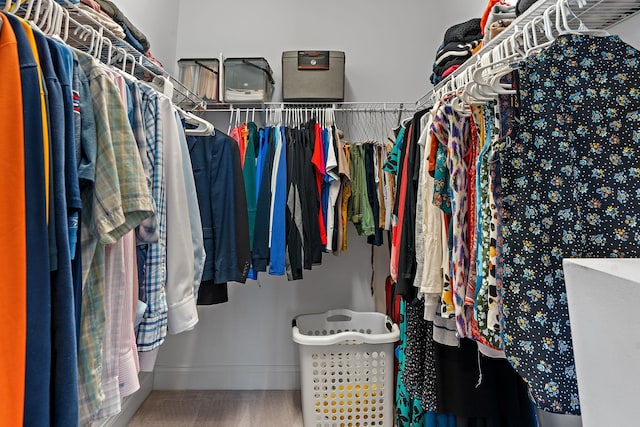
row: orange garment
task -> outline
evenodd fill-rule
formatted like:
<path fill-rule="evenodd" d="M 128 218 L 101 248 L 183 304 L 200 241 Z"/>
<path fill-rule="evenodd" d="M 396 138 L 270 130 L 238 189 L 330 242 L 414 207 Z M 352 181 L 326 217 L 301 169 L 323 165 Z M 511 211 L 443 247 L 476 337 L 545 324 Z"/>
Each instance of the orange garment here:
<path fill-rule="evenodd" d="M 240 151 L 241 165 L 244 170 L 244 163 L 246 155 L 246 150 L 248 142 L 248 138 L 249 132 L 247 123 L 245 123 L 241 126 L 240 130 L 240 134 L 241 140 L 239 143 L 240 145 Z"/>
<path fill-rule="evenodd" d="M 472 55 L 474 55 L 478 53 L 483 47 L 484 45 L 482 40 L 472 51 Z"/>
<path fill-rule="evenodd" d="M 239 148 L 242 167 L 244 167 L 244 159 L 246 152 L 246 145 L 247 139 L 242 136 L 243 128 L 242 126 L 238 126 L 233 128 L 229 134 L 229 136 L 237 142 Z"/>
<path fill-rule="evenodd" d="M 436 161 L 438 146 L 439 142 L 432 132 L 429 133 L 427 146 L 429 147 L 428 170 L 429 174 L 434 178 L 435 172 Z"/>
<path fill-rule="evenodd" d="M 6 17 L 0 13 L 0 18 L 3 22 L 0 32 L 0 64 L 2 68 L 2 78 L 0 78 L 0 115 L 4 118 L 0 122 L 0 200 L 0 271 L 0 289 L 3 303 L 0 309 L 0 369 L 0 418 L 3 426 L 22 426 L 24 408 L 26 349 L 26 227 L 24 151 L 21 80 L 16 37 Z"/>
<path fill-rule="evenodd" d="M 49 173 L 50 169 L 49 140 L 49 130 L 47 108 L 45 92 L 43 85 L 43 77 L 36 43 L 32 28 L 28 22 L 22 20 L 22 25 L 25 30 L 27 38 L 31 46 L 36 64 L 39 77 L 40 89 L 41 104 L 42 124 L 43 128 L 42 130 L 44 146 L 44 168 L 45 186 L 46 212 L 47 224 L 49 221 L 49 217 L 50 177 Z"/>
<path fill-rule="evenodd" d="M 503 5 L 504 2 L 500 0 L 489 0 L 488 4 L 481 18 L 480 27 L 483 35 L 484 37 L 484 29 L 489 16 L 494 5 L 499 3 Z"/>

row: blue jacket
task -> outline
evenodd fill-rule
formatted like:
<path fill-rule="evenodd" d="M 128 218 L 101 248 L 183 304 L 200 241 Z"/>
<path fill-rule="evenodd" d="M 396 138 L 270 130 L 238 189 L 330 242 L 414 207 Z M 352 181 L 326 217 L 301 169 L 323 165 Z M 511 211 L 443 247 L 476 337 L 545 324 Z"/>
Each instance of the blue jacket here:
<path fill-rule="evenodd" d="M 250 261 L 247 207 L 238 145 L 235 141 L 217 129 L 214 135 L 200 137 L 188 136 L 188 144 L 200 210 L 206 258 L 202 282 L 212 281 L 216 284 L 223 284 L 229 281 L 246 282 Z"/>
<path fill-rule="evenodd" d="M 69 149 L 75 150 L 75 143 L 72 139 L 68 144 L 65 119 L 73 120 L 73 116 L 66 116 L 63 89 L 58 77 L 58 72 L 64 72 L 59 51 L 51 48 L 47 38 L 38 31 L 34 31 L 40 58 L 40 62 L 47 87 L 52 171 L 53 220 L 57 250 L 56 265 L 51 278 L 52 299 L 53 341 L 51 391 L 51 401 L 52 405 L 50 426 L 72 426 L 78 424 L 77 355 L 74 290 L 71 266 L 71 253 L 69 243 L 69 220 L 67 200 L 75 198 L 76 207 L 80 200 L 77 182 L 65 184 L 65 163 Z M 69 161 L 73 162 L 70 166 L 75 168 L 75 156 L 69 156 Z M 56 63 L 62 65 L 57 71 L 54 67 Z M 69 176 L 77 176 L 69 172 Z"/>

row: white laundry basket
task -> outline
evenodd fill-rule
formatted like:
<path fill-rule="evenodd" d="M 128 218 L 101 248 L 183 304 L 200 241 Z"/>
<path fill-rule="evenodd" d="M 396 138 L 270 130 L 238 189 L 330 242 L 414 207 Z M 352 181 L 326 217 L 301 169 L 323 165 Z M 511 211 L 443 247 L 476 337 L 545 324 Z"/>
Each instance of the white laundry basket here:
<path fill-rule="evenodd" d="M 386 315 L 378 313 L 363 313 L 342 309 L 319 314 L 300 315 L 293 320 L 293 340 L 299 344 L 303 418 L 305 427 L 358 427 L 381 426 L 388 427 L 393 425 L 394 367 L 394 344 L 399 338 L 399 329 Z"/>

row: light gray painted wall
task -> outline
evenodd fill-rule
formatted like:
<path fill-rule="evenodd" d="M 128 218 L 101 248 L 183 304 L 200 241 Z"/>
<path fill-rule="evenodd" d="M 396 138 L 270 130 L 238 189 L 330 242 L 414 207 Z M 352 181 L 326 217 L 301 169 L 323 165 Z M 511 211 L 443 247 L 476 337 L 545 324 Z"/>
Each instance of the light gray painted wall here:
<path fill-rule="evenodd" d="M 177 72 L 176 65 L 176 47 L 178 23 L 179 6 L 180 0 L 114 0 L 114 2 L 126 15 L 133 24 L 145 34 L 150 41 L 152 54 L 160 61 L 168 72 L 173 73 Z"/>
<path fill-rule="evenodd" d="M 217 57 L 221 51 L 226 57 L 261 56 L 267 59 L 274 71 L 277 84 L 274 98 L 280 99 L 281 55 L 283 51 L 312 49 L 346 51 L 346 101 L 414 101 L 428 88 L 430 71 L 436 49 L 442 39 L 443 31 L 452 24 L 481 14 L 487 0 L 449 0 L 444 3 L 418 0 L 325 0 L 321 2 L 306 0 L 283 0 L 232 2 L 193 0 L 182 0 L 179 21 L 177 57 Z"/>

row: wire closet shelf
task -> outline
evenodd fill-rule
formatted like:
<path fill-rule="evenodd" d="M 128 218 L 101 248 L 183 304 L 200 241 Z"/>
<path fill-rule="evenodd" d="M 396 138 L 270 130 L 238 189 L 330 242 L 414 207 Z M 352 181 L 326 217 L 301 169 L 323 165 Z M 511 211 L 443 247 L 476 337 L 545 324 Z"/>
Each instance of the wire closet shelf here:
<path fill-rule="evenodd" d="M 162 77 L 170 82 L 173 86 L 172 100 L 177 105 L 186 110 L 206 110 L 206 102 L 187 88 L 161 66 L 154 62 L 127 42 L 120 38 L 109 29 L 69 0 L 58 1 L 50 0 L 17 0 L 5 2 L 5 10 L 34 23 L 48 22 L 49 29 L 58 25 L 62 37 L 64 33 L 66 43 L 84 52 L 91 54 L 103 62 L 114 66 L 118 65 L 139 80 L 150 82 L 156 77 Z"/>
<path fill-rule="evenodd" d="M 573 15 L 569 21 L 569 25 L 581 22 L 591 30 L 606 30 L 626 20 L 640 12 L 640 0 L 583 0 L 587 4 L 581 8 L 574 4 L 569 4 Z M 525 25 L 531 23 L 534 19 L 542 17 L 547 9 L 555 8 L 557 0 L 540 0 L 535 3 L 520 16 L 508 27 L 497 36 L 486 44 L 482 48 L 474 57 L 462 64 L 459 68 L 419 99 L 416 103 L 416 108 L 421 109 L 432 104 L 436 101 L 436 93 L 451 81 L 464 72 L 469 67 L 477 62 L 473 59 L 481 56 L 521 31 Z M 568 3 L 576 3 L 569 0 Z"/>
<path fill-rule="evenodd" d="M 411 101 L 401 102 L 304 102 L 282 102 L 272 101 L 259 103 L 217 104 L 211 103 L 207 105 L 207 111 L 224 112 L 230 112 L 240 110 L 244 111 L 247 110 L 258 112 L 262 112 L 274 110 L 282 110 L 295 109 L 304 110 L 331 109 L 336 112 L 388 112 L 386 113 L 416 112 L 416 107 L 415 102 Z"/>

